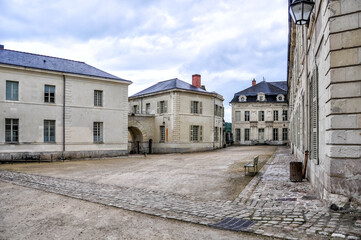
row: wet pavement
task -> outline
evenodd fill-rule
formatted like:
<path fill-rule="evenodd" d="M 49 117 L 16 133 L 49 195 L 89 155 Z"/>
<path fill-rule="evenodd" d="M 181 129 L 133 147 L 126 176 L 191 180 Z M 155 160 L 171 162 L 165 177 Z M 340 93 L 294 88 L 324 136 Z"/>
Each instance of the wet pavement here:
<path fill-rule="evenodd" d="M 270 236 L 287 239 L 313 239 L 328 238 L 360 239 L 361 233 L 361 212 L 354 209 L 345 212 L 330 211 L 318 198 L 308 181 L 298 182 L 289 182 L 289 162 L 294 159 L 287 147 L 280 147 L 266 164 L 234 201 L 218 200 L 206 200 L 202 198 L 163 191 L 157 191 L 140 188 L 117 186 L 109 184 L 92 183 L 84 181 L 0 170 L 0 181 L 41 190 L 83 200 L 166 218 L 221 228 L 227 225 L 217 224 L 221 222 L 236 223 L 246 223 L 246 227 L 232 228 L 240 231 L 251 232 L 265 236 Z"/>

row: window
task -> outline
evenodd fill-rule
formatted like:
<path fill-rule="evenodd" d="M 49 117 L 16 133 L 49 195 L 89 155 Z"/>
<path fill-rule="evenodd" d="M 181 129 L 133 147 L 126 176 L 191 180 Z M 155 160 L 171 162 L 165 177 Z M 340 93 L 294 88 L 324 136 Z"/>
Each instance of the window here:
<path fill-rule="evenodd" d="M 218 141 L 219 138 L 218 133 L 218 127 L 215 127 L 214 130 L 214 141 Z"/>
<path fill-rule="evenodd" d="M 191 107 L 190 105 L 191 113 L 196 114 L 202 114 L 202 102 L 196 101 L 191 101 Z"/>
<path fill-rule="evenodd" d="M 234 129 L 236 130 L 236 141 L 238 141 L 238 143 L 241 139 L 241 132 L 239 128 Z"/>
<path fill-rule="evenodd" d="M 278 110 L 275 110 L 274 113 L 273 117 L 274 115 L 274 121 L 278 121 Z"/>
<path fill-rule="evenodd" d="M 239 95 L 239 102 L 246 102 L 247 98 L 245 95 L 241 95 L 240 97 Z"/>
<path fill-rule="evenodd" d="M 279 102 L 284 101 L 284 95 L 280 94 L 278 95 L 277 96 L 277 101 Z"/>
<path fill-rule="evenodd" d="M 44 120 L 44 142 L 55 142 L 55 120 Z"/>
<path fill-rule="evenodd" d="M 249 111 L 245 111 L 245 121 L 250 121 L 250 112 Z"/>
<path fill-rule="evenodd" d="M 278 141 L 278 128 L 273 128 L 273 139 L 274 141 Z"/>
<path fill-rule="evenodd" d="M 287 141 L 288 139 L 288 129 L 287 128 L 283 128 L 282 131 L 282 139 L 283 141 Z"/>
<path fill-rule="evenodd" d="M 241 119 L 241 112 L 239 111 L 235 111 L 235 121 L 239 122 Z"/>
<path fill-rule="evenodd" d="M 160 101 L 158 102 L 157 103 L 157 113 L 167 113 L 167 101 Z"/>
<path fill-rule="evenodd" d="M 44 102 L 51 103 L 55 103 L 55 86 L 47 85 L 45 85 L 44 92 Z"/>
<path fill-rule="evenodd" d="M 264 121 L 264 111 L 259 111 L 259 121 Z"/>
<path fill-rule="evenodd" d="M 10 142 L 8 143 L 17 142 L 19 141 L 19 120 L 17 119 L 5 119 L 5 142 Z"/>
<path fill-rule="evenodd" d="M 249 141 L 250 139 L 250 129 L 245 129 L 245 136 L 244 134 L 245 138 L 244 136 L 245 140 L 245 141 Z"/>
<path fill-rule="evenodd" d="M 137 105 L 133 105 L 133 112 L 134 114 L 138 114 L 139 112 L 139 106 Z"/>
<path fill-rule="evenodd" d="M 14 81 L 6 81 L 6 100 L 9 100 L 18 101 L 18 87 L 19 83 Z"/>
<path fill-rule="evenodd" d="M 266 101 L 266 98 L 264 93 L 263 92 L 259 92 L 261 93 L 258 93 L 257 97 L 257 101 L 262 101 L 260 102 Z"/>
<path fill-rule="evenodd" d="M 203 139 L 203 131 L 202 126 L 195 125 L 191 125 L 190 128 L 190 141 L 202 141 Z"/>
<path fill-rule="evenodd" d="M 310 111 L 310 139 L 310 144 L 311 144 L 310 148 L 311 152 L 310 154 L 311 159 L 315 160 L 317 165 L 318 163 L 319 165 L 319 143 L 318 139 L 319 133 L 319 122 L 318 95 L 318 71 L 316 66 L 316 69 L 313 74 L 311 78 L 310 91 L 310 104 L 311 102 Z"/>
<path fill-rule="evenodd" d="M 103 122 L 94 122 L 93 125 L 93 139 L 94 143 L 103 143 Z"/>
<path fill-rule="evenodd" d="M 165 126 L 160 126 L 160 142 L 165 142 Z"/>
<path fill-rule="evenodd" d="M 288 121 L 288 111 L 287 110 L 283 110 L 282 115 L 282 120 L 284 121 Z"/>
<path fill-rule="evenodd" d="M 98 90 L 94 90 L 94 106 L 103 106 L 102 103 L 102 95 L 103 91 Z"/>
<path fill-rule="evenodd" d="M 150 103 L 146 103 L 146 114 L 150 114 Z"/>

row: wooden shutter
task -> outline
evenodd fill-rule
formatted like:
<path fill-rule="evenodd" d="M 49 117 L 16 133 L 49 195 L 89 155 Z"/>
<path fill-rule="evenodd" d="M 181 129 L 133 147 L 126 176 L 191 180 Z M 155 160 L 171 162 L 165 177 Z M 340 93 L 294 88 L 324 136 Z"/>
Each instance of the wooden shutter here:
<path fill-rule="evenodd" d="M 194 126 L 190 125 L 190 141 L 193 141 L 193 127 Z"/>
<path fill-rule="evenodd" d="M 157 112 L 159 115 L 160 111 L 160 102 L 158 100 L 157 105 Z"/>
<path fill-rule="evenodd" d="M 194 101 L 191 101 L 190 104 L 191 104 L 190 107 L 190 113 L 194 113 Z"/>
<path fill-rule="evenodd" d="M 313 75 L 311 79 L 311 131 L 311 159 L 312 159 L 316 160 L 316 164 L 319 164 L 318 153 L 318 146 L 319 148 L 318 139 L 318 72 L 316 67 L 316 70 Z"/>
<path fill-rule="evenodd" d="M 203 130 L 202 126 L 199 126 L 199 141 L 203 141 Z"/>
<path fill-rule="evenodd" d="M 165 113 L 169 112 L 167 111 L 168 107 L 168 102 L 166 99 L 164 102 L 164 113 Z"/>
<path fill-rule="evenodd" d="M 202 114 L 202 102 L 199 102 L 199 114 Z"/>

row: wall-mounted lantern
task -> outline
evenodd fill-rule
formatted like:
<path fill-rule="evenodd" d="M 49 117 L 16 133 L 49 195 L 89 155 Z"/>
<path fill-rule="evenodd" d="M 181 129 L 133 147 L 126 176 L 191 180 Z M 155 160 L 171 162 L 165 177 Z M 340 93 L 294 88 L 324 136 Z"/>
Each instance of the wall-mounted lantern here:
<path fill-rule="evenodd" d="M 290 4 L 290 8 L 289 11 L 292 18 L 296 25 L 303 25 L 308 23 L 310 18 L 310 16 L 314 6 L 314 2 L 309 0 L 295 0 Z"/>

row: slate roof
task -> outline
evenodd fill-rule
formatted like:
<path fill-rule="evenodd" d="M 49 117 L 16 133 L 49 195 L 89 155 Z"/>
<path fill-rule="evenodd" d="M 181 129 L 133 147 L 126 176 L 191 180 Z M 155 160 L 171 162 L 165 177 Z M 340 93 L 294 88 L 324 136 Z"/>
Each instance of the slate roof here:
<path fill-rule="evenodd" d="M 129 97 L 136 97 L 149 94 L 156 93 L 173 89 L 179 89 L 192 91 L 205 93 L 209 93 L 214 94 L 200 88 L 196 87 L 177 78 L 173 79 L 167 80 L 159 82 L 154 85 L 139 92 Z"/>
<path fill-rule="evenodd" d="M 89 65 L 84 62 L 76 61 L 65 59 L 47 56 L 4 49 L 0 49 L 0 64 L 5 64 L 9 65 L 25 67 L 52 71 L 59 72 L 76 74 L 88 76 L 97 77 L 115 80 L 124 81 L 131 83 L 131 81 L 125 80 L 115 76 L 96 68 Z"/>
<path fill-rule="evenodd" d="M 238 98 L 241 94 L 247 96 L 247 102 L 256 102 L 257 100 L 257 94 L 261 92 L 265 93 L 267 101 L 268 102 L 277 102 L 276 98 L 278 94 L 282 94 L 286 97 L 284 98 L 286 99 L 288 91 L 287 85 L 287 81 L 270 82 L 262 81 L 262 82 L 234 94 L 234 98 L 232 99 L 231 103 L 237 103 L 239 102 Z"/>

